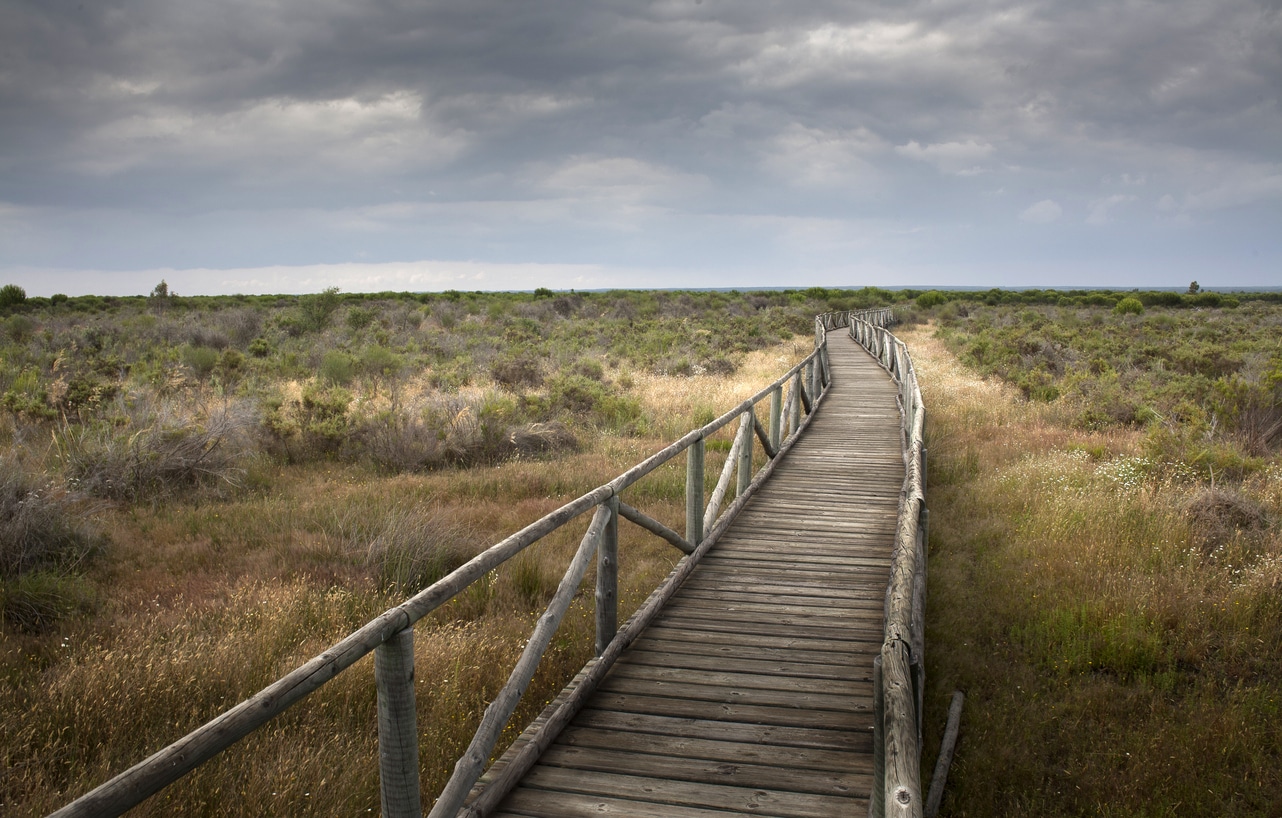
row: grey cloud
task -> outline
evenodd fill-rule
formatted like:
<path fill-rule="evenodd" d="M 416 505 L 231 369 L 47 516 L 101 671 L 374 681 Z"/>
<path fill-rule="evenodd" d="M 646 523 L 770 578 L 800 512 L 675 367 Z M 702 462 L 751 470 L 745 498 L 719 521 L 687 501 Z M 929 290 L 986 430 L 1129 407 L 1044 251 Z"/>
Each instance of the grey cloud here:
<path fill-rule="evenodd" d="M 1255 208 L 1264 222 L 1278 214 L 1282 168 L 1282 13 L 1277 2 L 1222 0 L 1057 3 L 996 0 L 892 3 L 564 0 L 543 3 L 284 0 L 275 3 L 126 0 L 97 3 L 0 1 L 0 237 L 0 265 L 201 266 L 439 257 L 649 264 L 677 252 L 704 259 L 751 245 L 751 257 L 785 259 L 825 246 L 831 266 L 855 254 L 926 258 L 904 235 L 980 252 L 957 236 L 1004 229 L 1033 203 L 1052 200 L 1064 211 L 1054 227 L 1085 223 L 1138 230 L 1179 213 L 1208 224 L 1224 209 Z M 169 232 L 163 241 L 143 234 L 147 226 Z"/>

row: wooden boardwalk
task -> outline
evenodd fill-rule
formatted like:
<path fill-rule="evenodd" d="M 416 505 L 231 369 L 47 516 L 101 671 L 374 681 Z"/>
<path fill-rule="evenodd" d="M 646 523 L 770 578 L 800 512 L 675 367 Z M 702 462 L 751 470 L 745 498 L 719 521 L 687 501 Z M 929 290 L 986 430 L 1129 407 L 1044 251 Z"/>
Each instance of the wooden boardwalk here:
<path fill-rule="evenodd" d="M 883 368 L 843 332 L 828 335 L 833 385 L 805 434 L 653 623 L 615 665 L 587 705 L 499 807 L 503 816 L 724 816 L 727 812 L 775 816 L 849 816 L 866 813 L 872 778 L 872 662 L 883 641 L 883 610 L 904 470 L 896 389 Z"/>

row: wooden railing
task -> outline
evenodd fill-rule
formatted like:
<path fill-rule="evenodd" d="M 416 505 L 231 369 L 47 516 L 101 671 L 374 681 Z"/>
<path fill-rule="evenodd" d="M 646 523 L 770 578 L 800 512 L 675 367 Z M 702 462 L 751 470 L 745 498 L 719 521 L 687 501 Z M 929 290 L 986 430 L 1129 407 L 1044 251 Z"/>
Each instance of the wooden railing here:
<path fill-rule="evenodd" d="M 576 687 L 540 731 L 466 809 L 468 815 L 483 816 L 490 812 L 591 694 L 616 658 L 636 639 L 715 542 L 811 420 L 830 383 L 826 333 L 844 326 L 874 329 L 892 320 L 889 309 L 827 314 L 816 317 L 816 348 L 802 361 L 752 397 L 621 474 L 503 540 L 400 605 L 390 609 L 317 656 L 199 728 L 55 812 L 53 816 L 117 816 L 191 772 L 326 683 L 368 653 L 374 652 L 382 813 L 388 817 L 421 816 L 413 656 L 414 624 L 535 542 L 591 511 L 591 518 L 578 549 L 504 687 L 485 712 L 477 732 L 429 814 L 435 818 L 456 816 L 484 768 L 595 556 L 596 657 L 587 664 Z M 686 556 L 622 627 L 617 626 L 618 519 L 630 521 L 680 549 Z M 621 495 L 639 479 L 681 454 L 686 453 L 686 515 L 684 536 L 627 503 Z M 705 440 L 737 419 L 740 425 L 711 498 L 705 498 Z M 753 472 L 754 434 L 767 457 L 761 469 Z M 769 400 L 764 424 L 757 404 Z M 721 511 L 734 483 L 734 499 Z"/>
<path fill-rule="evenodd" d="M 872 321 L 856 315 L 848 323 L 850 335 L 877 358 L 898 385 L 905 470 L 890 577 L 885 602 L 884 637 L 880 655 L 874 659 L 874 781 L 870 802 L 870 816 L 922 817 L 924 805 L 920 781 L 921 734 L 924 687 L 924 609 L 927 558 L 928 514 L 925 503 L 927 453 L 923 437 L 925 413 L 912 361 L 905 345 L 885 328 L 891 321 Z"/>

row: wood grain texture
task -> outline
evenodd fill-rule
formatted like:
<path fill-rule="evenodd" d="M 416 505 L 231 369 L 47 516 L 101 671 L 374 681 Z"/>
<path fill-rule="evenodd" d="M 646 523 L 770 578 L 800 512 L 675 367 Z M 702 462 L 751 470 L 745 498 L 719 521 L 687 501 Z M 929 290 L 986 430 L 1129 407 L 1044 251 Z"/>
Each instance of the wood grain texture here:
<path fill-rule="evenodd" d="M 897 389 L 878 362 L 842 333 L 829 333 L 831 385 L 808 428 L 663 610 L 602 679 L 591 699 L 497 808 L 496 815 L 551 816 L 601 815 L 706 816 L 710 811 L 782 816 L 832 816 L 866 812 L 872 787 L 873 659 L 882 651 L 884 603 L 905 473 Z M 793 383 L 798 405 L 808 383 L 803 372 Z M 781 401 L 780 413 L 785 419 L 794 406 Z"/>

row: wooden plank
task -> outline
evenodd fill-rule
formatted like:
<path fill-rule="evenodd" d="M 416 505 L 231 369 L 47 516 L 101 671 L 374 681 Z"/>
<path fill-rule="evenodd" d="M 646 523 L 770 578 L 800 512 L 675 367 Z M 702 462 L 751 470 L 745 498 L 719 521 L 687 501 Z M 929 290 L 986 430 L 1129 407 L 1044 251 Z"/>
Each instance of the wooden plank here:
<path fill-rule="evenodd" d="M 871 696 L 861 698 L 851 695 L 829 694 L 799 691 L 766 690 L 722 685 L 667 682 L 628 678 L 612 673 L 602 681 L 599 689 L 604 693 L 614 693 L 622 695 L 643 695 L 717 704 L 730 703 L 737 705 L 804 709 L 817 713 L 821 711 L 858 713 L 871 712 Z"/>
<path fill-rule="evenodd" d="M 871 702 L 849 711 L 805 710 L 790 706 L 740 704 L 602 691 L 592 701 L 597 709 L 632 713 L 795 727 L 855 730 L 870 729 L 872 720 Z"/>
<path fill-rule="evenodd" d="M 819 794 L 843 797 L 852 796 L 868 797 L 870 793 L 871 769 L 862 775 L 850 770 L 818 770 L 781 767 L 768 763 L 754 763 L 742 758 L 731 759 L 727 761 L 699 759 L 667 754 L 638 753 L 601 747 L 580 747 L 557 744 L 542 756 L 540 765 L 584 771 L 614 773 L 663 779 L 672 782 L 686 782 L 774 790 L 782 792 Z"/>
<path fill-rule="evenodd" d="M 699 760 L 763 764 L 789 769 L 853 772 L 871 775 L 871 758 L 866 752 L 833 750 L 783 746 L 758 742 L 714 740 L 702 737 L 681 737 L 573 726 L 562 733 L 557 743 L 566 746 L 607 749 L 631 753 L 659 755 Z"/>
<path fill-rule="evenodd" d="M 667 741 L 688 738 L 760 745 L 764 747 L 814 749 L 865 754 L 871 754 L 871 720 L 863 730 L 846 730 L 827 727 L 815 728 L 735 722 L 596 709 L 585 709 L 574 720 L 575 727 L 596 728 L 622 736 L 633 733 L 653 734 Z"/>
<path fill-rule="evenodd" d="M 632 800 L 627 798 L 607 798 L 585 793 L 568 793 L 519 786 L 504 802 L 500 812 L 495 813 L 496 818 L 598 818 L 603 815 L 618 818 L 727 818 L 724 811 Z"/>
<path fill-rule="evenodd" d="M 744 647 L 751 648 L 754 655 L 773 650 L 780 656 L 813 654 L 817 656 L 832 657 L 870 655 L 880 650 L 868 650 L 865 642 L 793 635 L 777 636 L 744 633 L 737 630 L 721 631 L 702 629 L 696 625 L 689 627 L 656 624 L 647 630 L 646 635 L 639 643 L 652 644 L 662 639 L 668 650 L 675 651 L 688 643 L 707 655 L 731 655 L 739 653 Z M 718 634 L 710 640 L 710 633 Z"/>
<path fill-rule="evenodd" d="M 658 804 L 707 807 L 737 812 L 781 816 L 785 818 L 827 818 L 848 813 L 857 807 L 854 798 L 770 790 L 762 788 L 683 782 L 646 777 L 565 769 L 541 765 L 534 768 L 524 781 L 525 789 L 535 788 L 564 793 L 592 794 L 596 796 L 644 800 Z M 519 810 L 520 802 L 513 797 L 513 806 Z"/>
<path fill-rule="evenodd" d="M 755 689 L 858 696 L 859 690 L 871 680 L 871 676 L 864 677 L 846 672 L 835 678 L 819 678 L 811 676 L 742 673 L 647 665 L 639 663 L 628 662 L 619 664 L 612 673 L 617 677 L 641 681 L 653 681 L 679 685 L 687 684 L 714 685 L 739 689 Z M 836 666 L 845 671 L 845 666 Z"/>
<path fill-rule="evenodd" d="M 869 621 L 857 622 L 839 630 L 835 630 L 825 623 L 814 623 L 792 619 L 782 620 L 773 620 L 768 617 L 757 617 L 743 616 L 711 622 L 694 622 L 692 617 L 674 616 L 669 610 L 656 619 L 655 625 L 661 626 L 694 627 L 714 633 L 725 632 L 729 633 L 746 632 L 757 634 L 777 636 L 796 636 L 839 639 L 866 640 L 871 633 L 880 644 L 882 633 L 880 624 Z"/>

